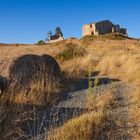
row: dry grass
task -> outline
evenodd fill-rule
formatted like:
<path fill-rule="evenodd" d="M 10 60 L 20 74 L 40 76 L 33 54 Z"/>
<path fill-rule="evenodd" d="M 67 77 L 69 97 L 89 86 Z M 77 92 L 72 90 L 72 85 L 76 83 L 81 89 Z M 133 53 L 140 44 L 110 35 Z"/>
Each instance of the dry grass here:
<path fill-rule="evenodd" d="M 84 114 L 79 117 L 73 119 L 67 122 L 62 126 L 48 133 L 47 134 L 48 137 L 45 139 L 52 140 L 102 140 L 106 139 L 113 140 L 119 139 L 124 137 L 123 130 L 122 128 L 123 124 L 121 121 L 116 119 L 115 114 L 111 110 L 118 105 L 117 101 L 115 97 L 110 91 L 105 91 L 108 92 L 103 94 L 103 93 L 99 96 L 92 98 L 94 94 L 90 94 L 87 98 L 87 106 L 89 110 L 88 111 L 89 113 Z"/>
<path fill-rule="evenodd" d="M 113 139 L 117 139 L 119 136 L 117 132 L 115 134 L 115 130 L 119 129 L 118 128 L 117 124 L 113 121 L 113 116 L 108 116 L 108 115 L 101 112 L 92 112 L 94 113 L 85 114 L 77 118 L 71 120 L 58 129 L 53 132 L 49 134 L 48 139 L 49 140 L 86 140 L 94 140 Z"/>
<path fill-rule="evenodd" d="M 93 130 L 92 131 L 92 127 L 96 124 L 93 125 L 93 123 L 95 120 L 96 118 L 96 122 L 100 122 L 101 114 L 93 114 L 91 115 L 88 114 L 84 115 L 79 118 L 72 120 L 66 124 L 61 128 L 57 131 L 59 132 L 54 132 L 55 135 L 53 137 L 53 134 L 49 136 L 48 140 L 54 140 L 59 139 L 57 140 L 63 139 L 61 140 L 68 139 L 66 140 L 77 139 L 82 139 L 80 140 L 89 139 L 87 140 L 91 139 L 92 136 L 90 136 Z"/>
<path fill-rule="evenodd" d="M 67 61 L 59 62 L 61 69 L 70 77 L 82 78 L 88 76 L 88 68 L 90 64 L 92 71 L 99 71 L 100 75 L 104 75 L 122 80 L 134 86 L 136 90 L 130 94 L 129 102 L 134 104 L 130 104 L 129 111 L 129 115 L 130 119 L 128 121 L 133 124 L 136 122 L 137 126 L 140 124 L 139 114 L 140 114 L 140 70 L 140 48 L 139 41 L 131 39 L 127 39 L 119 38 L 116 39 L 107 37 L 105 38 L 100 37 L 98 38 L 87 37 L 84 42 L 84 39 L 79 41 L 80 40 L 73 39 L 67 40 L 49 45 L 39 46 L 30 45 L 26 46 L 18 45 L 18 47 L 13 46 L 9 47 L 1 47 L 0 51 L 1 53 L 0 60 L 0 74 L 4 76 L 8 76 L 7 68 L 14 59 L 22 55 L 27 54 L 36 54 L 41 55 L 46 52 L 52 56 L 55 56 L 59 54 L 65 49 L 64 46 L 69 43 L 73 43 L 79 45 L 79 46 L 84 45 L 85 49 L 87 53 L 84 57 L 73 57 Z M 81 139 L 96 138 L 100 134 L 104 136 L 103 130 L 108 130 L 110 139 L 113 139 L 117 135 L 111 135 L 115 133 L 110 130 L 110 122 L 113 122 L 114 126 L 116 126 L 116 121 L 114 125 L 114 121 L 113 115 L 109 116 L 105 113 L 101 112 L 91 113 L 85 114 L 81 116 L 70 121 L 63 126 L 51 133 L 49 139 L 61 139 L 68 138 L 68 140 L 72 138 L 75 139 L 80 136 Z M 91 104 L 94 103 L 89 101 L 89 108 L 99 110 L 104 110 L 103 107 L 107 108 L 114 103 L 110 102 L 110 100 L 114 101 L 114 97 L 108 91 L 104 96 L 98 96 L 94 102 L 96 103 L 96 108 Z M 42 86 L 39 81 L 35 81 L 31 83 L 32 91 L 39 91 Z M 22 93 L 17 96 L 15 100 L 17 102 L 21 101 L 20 100 L 22 96 L 24 103 L 28 102 L 27 98 L 24 98 Z M 140 128 L 138 126 L 136 130 L 134 127 L 134 133 L 135 139 L 138 139 L 139 137 Z M 30 96 L 31 101 L 33 102 L 34 94 L 37 92 L 33 92 Z M 37 97 L 40 103 L 40 99 L 39 93 Z M 91 135 L 91 131 L 97 135 Z M 52 136 L 53 132 L 57 135 Z M 52 89 L 50 84 L 49 90 Z M 109 125 L 109 130 L 108 128 L 107 124 Z"/>
<path fill-rule="evenodd" d="M 99 68 L 102 74 L 106 74 L 118 77 L 122 79 L 124 79 L 128 81 L 133 81 L 135 82 L 140 76 L 139 69 L 140 71 L 139 61 L 139 57 L 138 55 L 134 55 L 127 53 L 122 52 L 118 52 L 118 53 L 109 54 L 105 56 L 104 57 L 100 62 L 98 65 L 98 70 Z"/>
<path fill-rule="evenodd" d="M 18 124 L 20 120 L 21 122 L 20 118 L 21 116 L 19 115 L 23 115 L 24 112 L 21 109 L 17 104 L 17 106 L 11 105 L 7 105 L 7 99 L 2 98 L 2 101 L 1 99 L 0 103 L 2 103 L 0 107 L 0 139 L 2 140 L 6 140 L 13 139 L 13 136 L 14 138 L 16 133 L 16 135 L 20 133 L 19 130 L 20 130 L 18 126 L 17 127 L 17 122 Z"/>
<path fill-rule="evenodd" d="M 23 121 L 23 125 L 25 120 L 26 119 L 31 118 L 32 106 L 44 106 L 52 104 L 59 98 L 61 89 L 61 75 L 59 66 L 55 59 L 50 56 L 46 55 L 39 56 L 35 55 L 25 55 L 16 59 L 12 64 L 10 68 L 10 73 L 9 82 L 6 89 L 0 97 L 0 137 L 5 140 L 10 138 L 17 137 L 22 135 L 20 131 L 20 125 Z M 28 117 L 24 115 L 24 119 L 23 116 L 26 112 L 30 115 Z M 29 105 L 29 109 L 28 111 L 28 107 Z"/>
<path fill-rule="evenodd" d="M 95 72 L 95 69 L 98 63 L 98 55 L 97 58 L 94 57 L 90 54 L 88 54 L 83 57 L 74 58 L 71 60 L 69 60 L 65 62 L 60 63 L 60 66 L 63 72 L 64 70 L 65 74 L 66 72 L 68 76 L 74 78 L 81 78 L 88 77 L 88 70 L 89 66 L 92 66 L 92 71 Z"/>
<path fill-rule="evenodd" d="M 81 40 L 83 46 L 84 45 L 86 47 L 92 44 L 93 41 L 98 40 L 106 41 L 109 40 L 119 40 L 120 41 L 121 40 L 128 39 L 128 37 L 121 35 L 123 34 L 115 33 L 112 33 L 104 35 L 94 36 L 88 35 L 83 37 Z"/>
<path fill-rule="evenodd" d="M 129 125 L 131 126 L 131 130 L 130 130 L 132 138 L 135 140 L 139 139 L 140 125 L 140 120 L 138 116 L 139 116 L 140 112 L 140 55 L 139 51 L 135 51 L 139 48 L 135 48 L 131 46 L 130 48 L 133 49 L 126 52 L 122 51 L 118 52 L 114 52 L 113 54 L 109 54 L 105 56 L 104 57 L 100 62 L 98 66 L 98 69 L 101 71 L 102 75 L 106 75 L 117 78 L 121 79 L 129 84 L 134 87 L 133 91 L 128 95 L 129 101 L 130 102 L 129 109 Z"/>
<path fill-rule="evenodd" d="M 99 111 L 103 111 L 107 110 L 111 109 L 110 110 L 116 106 L 117 106 L 116 97 L 113 95 L 111 91 L 107 90 L 103 95 L 103 93 L 98 95 L 99 96 L 95 97 L 95 93 L 88 94 L 87 97 L 87 107 L 89 111 L 96 111 L 94 110 Z"/>
<path fill-rule="evenodd" d="M 60 61 L 64 61 L 77 58 L 77 57 L 81 57 L 85 55 L 85 49 L 80 46 L 76 45 L 78 44 L 69 43 L 64 46 L 64 50 L 58 54 L 56 55 L 56 59 L 58 59 Z"/>
<path fill-rule="evenodd" d="M 140 130 L 139 126 L 140 124 L 140 120 L 138 116 L 140 113 L 140 61 L 140 50 L 139 41 L 130 39 L 120 40 L 113 40 L 105 39 L 107 40 L 99 39 L 92 39 L 87 43 L 86 50 L 88 55 L 87 55 L 82 58 L 76 58 L 72 60 L 66 61 L 65 63 L 61 63 L 60 65 L 64 71 L 68 72 L 71 75 L 75 77 L 80 77 L 80 78 L 89 76 L 88 75 L 88 68 L 90 64 L 92 70 L 95 71 L 99 71 L 101 76 L 102 75 L 103 75 L 114 78 L 119 79 L 128 83 L 132 86 L 134 87 L 133 92 L 129 94 L 128 93 L 130 105 L 129 110 L 129 118 L 128 120 L 132 127 L 133 131 L 134 132 L 130 134 L 136 139 L 139 138 L 139 134 Z M 105 99 L 106 101 L 106 97 L 102 97 L 104 100 L 100 99 L 98 100 L 102 100 L 101 102 L 99 101 L 99 105 L 98 103 L 97 108 L 101 108 L 99 107 L 98 106 L 103 106 L 105 105 L 104 101 Z M 114 97 L 109 97 L 112 98 Z"/>

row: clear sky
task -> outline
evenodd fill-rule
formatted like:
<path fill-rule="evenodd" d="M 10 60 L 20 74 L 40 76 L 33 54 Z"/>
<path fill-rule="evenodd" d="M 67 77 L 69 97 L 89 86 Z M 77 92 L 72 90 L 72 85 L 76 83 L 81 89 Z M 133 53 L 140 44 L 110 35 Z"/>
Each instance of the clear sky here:
<path fill-rule="evenodd" d="M 99 21 L 102 20 L 107 19 L 111 20 L 114 24 L 119 24 L 123 27 L 126 27 L 130 36 L 140 38 L 140 0 L 0 0 L 0 43 L 34 43 L 41 39 L 43 39 L 46 37 L 49 30 L 54 31 L 56 26 L 60 26 L 64 34 L 65 38 L 71 37 L 75 37 L 80 38 L 82 34 L 82 25 L 95 21 Z"/>

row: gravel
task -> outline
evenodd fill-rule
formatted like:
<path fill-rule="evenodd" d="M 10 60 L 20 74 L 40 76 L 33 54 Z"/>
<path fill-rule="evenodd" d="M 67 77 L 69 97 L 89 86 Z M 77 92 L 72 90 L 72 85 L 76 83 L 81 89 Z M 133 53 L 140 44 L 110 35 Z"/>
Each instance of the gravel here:
<path fill-rule="evenodd" d="M 89 90 L 95 94 L 97 96 L 101 94 L 105 94 L 108 90 L 109 89 L 113 91 L 113 92 L 117 94 L 121 97 L 125 96 L 124 95 L 132 90 L 132 87 L 129 85 L 121 81 L 115 80 L 110 80 L 104 77 L 100 78 L 101 79 L 99 80 L 104 79 L 102 82 L 100 82 L 98 86 L 92 88 L 88 89 L 87 85 L 88 79 L 87 79 L 83 82 L 84 81 L 79 81 L 79 83 L 74 84 L 76 85 L 74 90 L 76 91 L 65 93 L 65 96 L 63 96 L 58 104 L 52 107 L 48 108 L 42 108 L 36 109 L 35 113 L 36 115 L 36 120 L 30 125 L 30 129 L 34 131 L 32 131 L 32 138 L 28 136 L 31 136 L 31 135 L 29 132 L 29 128 L 26 126 L 23 127 L 24 131 L 27 135 L 27 139 L 31 139 L 35 138 L 38 140 L 43 140 L 45 136 L 46 132 L 52 129 L 56 128 L 60 126 L 64 123 L 72 118 L 76 117 L 86 112 L 86 98 L 88 90 Z M 82 89 L 80 91 L 79 88 L 81 85 Z M 93 78 L 93 83 L 96 78 Z M 125 113 L 127 113 L 126 110 L 125 108 Z"/>

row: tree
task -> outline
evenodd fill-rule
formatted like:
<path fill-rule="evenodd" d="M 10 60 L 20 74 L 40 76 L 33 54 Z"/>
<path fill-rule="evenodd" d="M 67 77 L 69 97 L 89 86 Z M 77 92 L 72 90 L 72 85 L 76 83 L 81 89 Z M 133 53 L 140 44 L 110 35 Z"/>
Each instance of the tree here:
<path fill-rule="evenodd" d="M 39 40 L 37 43 L 37 45 L 45 45 L 46 44 L 44 40 Z"/>
<path fill-rule="evenodd" d="M 60 35 L 63 36 L 63 34 L 60 27 L 56 27 L 55 32 L 56 35 Z"/>
<path fill-rule="evenodd" d="M 47 36 L 47 38 L 45 38 L 45 41 L 49 41 L 51 36 L 54 34 L 50 31 L 48 31 Z"/>
<path fill-rule="evenodd" d="M 50 30 L 47 34 L 47 37 L 50 38 L 50 36 L 54 35 L 53 34 Z"/>

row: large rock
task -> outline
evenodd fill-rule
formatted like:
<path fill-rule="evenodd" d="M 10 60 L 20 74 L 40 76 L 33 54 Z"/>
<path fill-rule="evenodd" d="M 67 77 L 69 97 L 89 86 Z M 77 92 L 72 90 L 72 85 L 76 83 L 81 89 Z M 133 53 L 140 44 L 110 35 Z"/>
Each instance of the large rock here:
<path fill-rule="evenodd" d="M 48 103 L 57 98 L 60 88 L 60 69 L 58 64 L 54 58 L 48 55 L 44 55 L 40 56 L 36 55 L 23 55 L 15 60 L 11 66 L 10 69 L 10 81 L 9 88 L 8 92 L 15 98 L 16 102 L 24 103 L 29 102 L 36 104 Z"/>
<path fill-rule="evenodd" d="M 56 78 L 60 76 L 60 68 L 56 60 L 52 57 L 48 55 L 45 54 L 41 56 L 43 64 L 43 68 L 47 70 L 46 72 L 48 72 L 46 74 Z M 49 70 L 48 68 L 49 66 Z"/>

